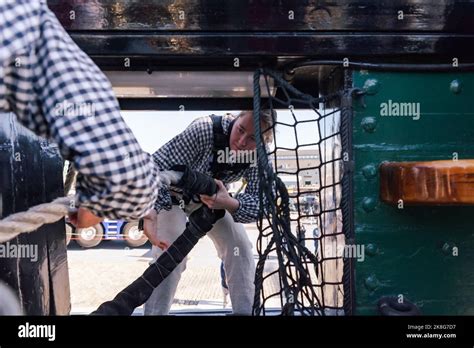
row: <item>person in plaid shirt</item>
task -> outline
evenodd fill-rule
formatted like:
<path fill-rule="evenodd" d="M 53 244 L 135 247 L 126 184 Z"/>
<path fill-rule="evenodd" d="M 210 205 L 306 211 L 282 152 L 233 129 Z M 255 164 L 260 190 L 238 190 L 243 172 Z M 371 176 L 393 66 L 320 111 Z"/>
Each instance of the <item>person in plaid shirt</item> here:
<path fill-rule="evenodd" d="M 219 189 L 217 194 L 210 196 L 200 195 L 200 201 L 212 209 L 225 209 L 226 213 L 206 235 L 211 238 L 224 265 L 234 315 L 251 315 L 254 297 L 254 282 L 255 266 L 251 243 L 242 224 L 256 221 L 260 212 L 258 170 L 256 159 L 256 146 L 253 116 L 253 111 L 243 111 L 236 117 L 230 114 L 222 116 L 209 116 L 196 119 L 180 134 L 175 137 L 153 154 L 153 158 L 159 170 L 169 170 L 178 165 L 184 165 L 196 171 L 207 174 L 215 179 Z M 152 253 L 155 261 L 164 251 L 185 229 L 186 217 L 197 205 L 192 201 L 188 202 L 177 188 L 163 188 L 155 205 L 155 209 L 158 213 L 147 216 L 144 221 L 145 233 L 153 244 Z M 155 290 L 145 305 L 145 315 L 166 315 L 170 310 L 181 275 L 186 267 L 186 258 Z M 272 138 L 272 129 L 276 121 L 276 112 L 261 110 L 263 137 L 267 144 Z M 242 179 L 247 183 L 245 190 L 233 197 L 227 191 L 226 184 Z"/>
<path fill-rule="evenodd" d="M 78 172 L 76 194 L 80 207 L 77 215 L 70 218 L 79 228 L 97 224 L 102 218 L 119 219 L 138 219 L 151 211 L 157 198 L 160 181 L 150 155 L 143 151 L 120 115 L 119 106 L 109 82 L 100 70 L 92 61 L 72 40 L 46 5 L 46 1 L 16 0 L 1 0 L 0 5 L 0 112 L 14 112 L 20 123 L 38 135 L 51 139 L 58 144 L 62 157 L 73 162 Z"/>

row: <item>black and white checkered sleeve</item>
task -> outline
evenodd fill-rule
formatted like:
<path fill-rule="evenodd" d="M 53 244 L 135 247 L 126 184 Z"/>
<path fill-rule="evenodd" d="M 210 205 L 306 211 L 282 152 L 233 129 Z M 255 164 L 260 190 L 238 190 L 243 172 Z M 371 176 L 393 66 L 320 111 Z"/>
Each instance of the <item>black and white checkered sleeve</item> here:
<path fill-rule="evenodd" d="M 202 117 L 195 120 L 181 133 L 176 136 L 164 145 L 153 154 L 153 159 L 156 165 L 159 170 L 168 170 L 175 165 L 187 165 L 194 169 L 195 163 L 201 163 L 203 154 L 205 154 L 208 147 L 212 146 L 213 137 L 212 122 L 209 117 Z M 155 204 L 155 210 L 159 212 L 162 209 L 168 210 L 171 209 L 171 198 L 167 188 L 162 188 L 161 192 Z"/>
<path fill-rule="evenodd" d="M 159 186 L 156 168 L 149 154 L 142 150 L 121 116 L 118 104 L 108 80 L 87 55 L 78 48 L 43 1 L 29 5 L 29 1 L 19 0 L 15 3 L 7 0 L 10 7 L 1 15 L 6 22 L 2 23 L 2 39 L 14 52 L 3 69 L 4 85 L 8 111 L 15 112 L 20 122 L 38 134 L 52 138 L 58 145 L 63 158 L 73 161 L 78 172 L 77 183 L 77 193 L 80 205 L 89 209 L 98 216 L 116 219 L 137 219 L 149 212 L 156 200 Z M 16 46 L 11 42 L 20 42 L 21 46 Z"/>
<path fill-rule="evenodd" d="M 258 167 L 254 166 L 249 168 L 246 172 L 244 176 L 247 182 L 247 185 L 243 193 L 238 193 L 235 197 L 239 202 L 239 208 L 232 214 L 233 218 L 236 222 L 244 223 L 248 223 L 255 222 L 258 218 L 260 209 L 259 204 L 259 186 Z"/>

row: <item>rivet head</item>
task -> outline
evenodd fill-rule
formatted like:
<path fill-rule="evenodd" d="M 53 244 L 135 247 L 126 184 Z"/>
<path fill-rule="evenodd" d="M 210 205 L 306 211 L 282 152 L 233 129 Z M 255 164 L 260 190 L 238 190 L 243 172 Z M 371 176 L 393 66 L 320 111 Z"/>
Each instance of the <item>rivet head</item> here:
<path fill-rule="evenodd" d="M 455 250 L 457 250 L 458 249 L 456 245 L 457 244 L 446 242 L 445 242 L 442 247 L 441 249 L 442 251 L 445 255 L 454 256 Z"/>
<path fill-rule="evenodd" d="M 367 79 L 364 84 L 363 88 L 367 95 L 375 95 L 380 89 L 380 84 L 378 80 L 373 78 L 371 79 Z"/>
<path fill-rule="evenodd" d="M 442 251 L 444 254 L 448 254 L 450 251 L 451 247 L 449 243 L 444 243 L 442 247 Z"/>
<path fill-rule="evenodd" d="M 365 246 L 365 251 L 369 256 L 373 256 L 377 255 L 378 251 L 378 248 L 376 244 L 370 243 Z"/>
<path fill-rule="evenodd" d="M 375 199 L 367 197 L 363 199 L 362 204 L 362 208 L 363 208 L 365 212 L 370 212 L 374 211 L 377 203 Z"/>
<path fill-rule="evenodd" d="M 372 133 L 375 131 L 377 124 L 376 118 L 374 117 L 368 116 L 370 117 L 364 117 L 361 122 L 361 125 L 365 132 Z"/>
<path fill-rule="evenodd" d="M 375 275 L 370 275 L 364 280 L 364 284 L 367 289 L 371 291 L 375 290 L 379 287 L 380 283 L 376 277 Z"/>
<path fill-rule="evenodd" d="M 367 165 L 362 168 L 362 172 L 364 176 L 366 179 L 370 179 L 376 177 L 377 175 L 377 168 L 373 165 Z"/>
<path fill-rule="evenodd" d="M 450 86 L 450 91 L 455 94 L 459 94 L 460 93 L 462 89 L 462 85 L 460 81 L 455 79 L 456 80 L 451 81 Z"/>

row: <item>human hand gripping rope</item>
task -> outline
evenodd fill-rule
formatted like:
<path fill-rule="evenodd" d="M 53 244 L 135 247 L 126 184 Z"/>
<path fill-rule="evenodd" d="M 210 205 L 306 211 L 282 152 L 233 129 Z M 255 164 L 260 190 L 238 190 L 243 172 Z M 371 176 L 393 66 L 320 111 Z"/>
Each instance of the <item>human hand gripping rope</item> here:
<path fill-rule="evenodd" d="M 166 251 L 162 256 L 145 271 L 143 275 L 119 293 L 112 301 L 107 301 L 91 314 L 98 315 L 131 315 L 134 309 L 145 302 L 154 290 L 174 269 L 186 256 L 192 249 L 199 239 L 212 229 L 214 223 L 225 215 L 225 210 L 211 209 L 203 205 L 189 216 L 189 220 L 183 233 Z M 0 221 L 0 242 L 8 241 L 19 234 L 34 231 L 44 224 L 56 222 L 69 213 L 74 206 L 76 201 L 74 196 L 56 198 L 53 202 L 32 207 L 27 211 L 13 214 Z M 185 166 L 176 166 L 170 171 L 159 172 L 161 183 L 168 186 L 172 185 L 182 189 L 189 196 L 204 194 L 211 196 L 217 193 L 218 187 L 213 179 L 207 175 L 193 171 Z"/>
<path fill-rule="evenodd" d="M 68 214 L 73 213 L 77 211 L 77 201 L 74 195 L 62 197 L 57 198 L 51 202 L 38 205 L 30 208 L 26 211 L 12 214 L 0 221 L 0 243 L 8 241 L 23 233 L 29 233 L 38 230 L 42 225 L 56 222 Z M 179 182 L 183 174 L 182 172 L 170 170 L 172 171 L 163 171 L 159 173 L 160 181 L 162 185 L 168 186 Z"/>
<path fill-rule="evenodd" d="M 114 299 L 103 303 L 99 307 L 92 315 L 131 315 L 136 308 L 146 302 L 154 290 L 184 259 L 202 237 L 211 230 L 215 222 L 225 215 L 225 210 L 211 209 L 204 205 L 191 213 L 189 220 L 184 231 L 164 253 L 152 264 L 146 269 L 142 275 L 116 295 Z M 178 170 L 183 172 L 181 179 L 174 186 L 182 189 L 187 196 L 193 196 L 202 194 L 210 196 L 217 193 L 218 187 L 215 181 L 208 175 L 193 171 L 186 167 L 182 166 L 178 166 Z"/>

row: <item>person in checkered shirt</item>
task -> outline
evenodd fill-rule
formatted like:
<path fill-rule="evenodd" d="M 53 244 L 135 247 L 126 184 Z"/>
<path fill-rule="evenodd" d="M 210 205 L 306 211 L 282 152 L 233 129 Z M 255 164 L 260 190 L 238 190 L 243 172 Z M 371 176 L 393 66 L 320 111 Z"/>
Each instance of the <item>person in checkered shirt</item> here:
<path fill-rule="evenodd" d="M 175 137 L 153 154 L 154 161 L 160 170 L 169 170 L 178 165 L 184 165 L 196 171 L 207 174 L 216 179 L 219 190 L 214 196 L 199 195 L 200 201 L 212 209 L 226 209 L 225 216 L 216 222 L 214 226 L 206 235 L 211 238 L 224 265 L 234 315 L 251 315 L 254 297 L 255 264 L 252 251 L 252 245 L 242 224 L 256 221 L 260 213 L 259 184 L 253 111 L 243 111 L 237 116 L 231 115 L 202 117 L 195 120 L 180 134 Z M 186 218 L 198 205 L 192 200 L 186 199 L 177 188 L 163 188 L 155 205 L 155 209 L 158 213 L 147 216 L 144 221 L 144 230 L 153 245 L 152 254 L 155 260 L 161 256 L 165 249 L 185 230 Z M 144 308 L 145 315 L 166 315 L 170 310 L 181 275 L 186 267 L 186 258 L 154 291 Z M 263 138 L 266 143 L 271 142 L 273 129 L 277 116 L 275 111 L 261 110 L 261 128 L 263 132 Z M 244 191 L 232 197 L 227 190 L 226 185 L 244 178 L 247 184 Z"/>
<path fill-rule="evenodd" d="M 100 70 L 92 61 L 72 40 L 46 5 L 46 1 L 16 0 L 1 0 L 0 5 L 0 112 L 14 112 L 20 123 L 38 135 L 48 138 L 57 143 L 62 157 L 73 162 L 78 172 L 76 194 L 80 207 L 78 214 L 70 218 L 79 228 L 97 224 L 102 218 L 119 219 L 137 219 L 151 212 L 158 195 L 159 181 L 156 168 L 149 154 L 143 151 L 120 115 L 119 106 L 109 82 Z"/>

